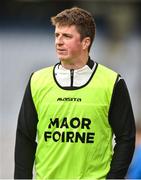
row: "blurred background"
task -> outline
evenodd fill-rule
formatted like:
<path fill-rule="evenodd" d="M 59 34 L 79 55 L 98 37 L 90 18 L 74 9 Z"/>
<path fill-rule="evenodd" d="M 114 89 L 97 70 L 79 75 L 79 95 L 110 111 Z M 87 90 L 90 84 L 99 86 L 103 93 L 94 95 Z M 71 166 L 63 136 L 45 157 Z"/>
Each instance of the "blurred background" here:
<path fill-rule="evenodd" d="M 135 116 L 136 124 L 141 124 L 141 79 L 140 81 L 141 73 L 141 4 L 141 0 L 75 0 L 77 1 L 70 0 L 5 0 L 0 2 L 0 179 L 13 179 L 14 163 L 14 155 L 15 137 L 18 115 L 25 89 L 31 73 L 43 67 L 52 65 L 58 62 L 54 46 L 54 27 L 51 26 L 50 17 L 55 15 L 65 8 L 69 8 L 76 6 L 83 8 L 91 12 L 95 19 L 97 27 L 96 37 L 92 47 L 90 55 L 92 59 L 107 66 L 120 73 L 125 80 L 127 84 L 131 98 L 132 103 Z"/>

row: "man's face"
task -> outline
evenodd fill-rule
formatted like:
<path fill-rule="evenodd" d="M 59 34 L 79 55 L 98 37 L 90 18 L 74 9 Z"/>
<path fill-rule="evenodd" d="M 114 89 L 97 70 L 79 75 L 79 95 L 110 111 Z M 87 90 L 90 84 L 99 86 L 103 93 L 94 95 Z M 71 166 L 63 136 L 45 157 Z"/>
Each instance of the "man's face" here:
<path fill-rule="evenodd" d="M 70 26 L 59 26 L 57 25 L 55 29 L 55 41 L 56 51 L 59 59 L 63 61 L 66 60 L 71 61 L 76 59 L 80 57 L 81 56 L 82 48 L 82 43 L 80 39 L 80 35 L 77 30 L 75 26 L 74 25 Z"/>

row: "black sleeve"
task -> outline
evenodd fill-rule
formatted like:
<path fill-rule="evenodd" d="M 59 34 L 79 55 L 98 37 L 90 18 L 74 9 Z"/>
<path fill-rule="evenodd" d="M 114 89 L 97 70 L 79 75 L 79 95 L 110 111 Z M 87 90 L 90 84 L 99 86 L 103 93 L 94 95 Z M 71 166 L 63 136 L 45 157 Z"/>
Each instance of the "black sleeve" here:
<path fill-rule="evenodd" d="M 111 164 L 111 167 L 109 172 L 107 176 L 107 179 L 121 179 L 125 178 L 127 171 L 133 156 L 135 145 L 135 122 L 131 103 L 127 87 L 125 81 L 121 78 L 116 84 L 113 93 L 109 114 L 109 121 L 113 130 L 113 132 L 115 135 L 115 141 L 114 152 Z"/>
<path fill-rule="evenodd" d="M 15 164 L 14 175 L 14 179 L 31 179 L 33 175 L 32 170 L 33 172 L 33 167 L 35 155 L 36 147 L 37 145 L 35 139 L 36 141 L 36 129 L 38 120 L 37 115 L 32 98 L 31 94 L 30 85 L 30 81 L 29 81 L 26 89 L 21 107 L 18 119 L 17 129 L 16 134 L 15 153 Z"/>

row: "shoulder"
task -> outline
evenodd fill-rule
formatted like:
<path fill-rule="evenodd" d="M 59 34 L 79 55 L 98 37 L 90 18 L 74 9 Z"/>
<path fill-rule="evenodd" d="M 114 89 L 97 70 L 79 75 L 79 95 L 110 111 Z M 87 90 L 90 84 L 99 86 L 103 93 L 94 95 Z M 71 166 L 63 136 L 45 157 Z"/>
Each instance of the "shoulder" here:
<path fill-rule="evenodd" d="M 38 70 L 33 73 L 31 78 L 31 82 L 42 81 L 44 78 L 49 77 L 49 73 L 50 75 L 53 70 L 53 66 L 49 66 L 51 67 L 46 67 Z"/>
<path fill-rule="evenodd" d="M 113 74 L 117 75 L 118 73 L 110 68 L 102 64 L 99 64 L 98 62 L 98 67 L 99 71 L 104 72 L 102 73 Z"/>
<path fill-rule="evenodd" d="M 41 76 L 50 72 L 53 70 L 53 66 L 49 66 L 51 67 L 46 67 L 38 70 L 33 73 L 32 78 L 37 76 Z"/>
<path fill-rule="evenodd" d="M 106 81 L 109 85 L 110 81 L 113 85 L 115 83 L 120 75 L 115 71 L 103 65 L 98 63 L 96 71 L 96 75 L 101 82 L 106 83 Z"/>
<path fill-rule="evenodd" d="M 46 67 L 38 70 L 33 73 L 30 80 L 30 84 L 31 90 L 36 89 L 43 86 L 45 84 L 47 83 L 45 82 L 48 82 L 53 73 L 53 66 L 49 66 L 51 67 Z"/>

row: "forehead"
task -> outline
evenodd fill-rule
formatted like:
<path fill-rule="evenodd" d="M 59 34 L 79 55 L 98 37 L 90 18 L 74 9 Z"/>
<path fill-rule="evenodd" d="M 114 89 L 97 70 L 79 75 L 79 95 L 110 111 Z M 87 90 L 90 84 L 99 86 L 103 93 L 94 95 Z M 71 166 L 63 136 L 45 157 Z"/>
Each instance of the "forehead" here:
<path fill-rule="evenodd" d="M 56 32 L 59 33 L 65 33 L 63 32 L 68 33 L 75 33 L 80 34 L 77 29 L 75 25 L 69 25 L 71 26 L 67 25 L 56 25 L 55 30 L 55 34 Z"/>

